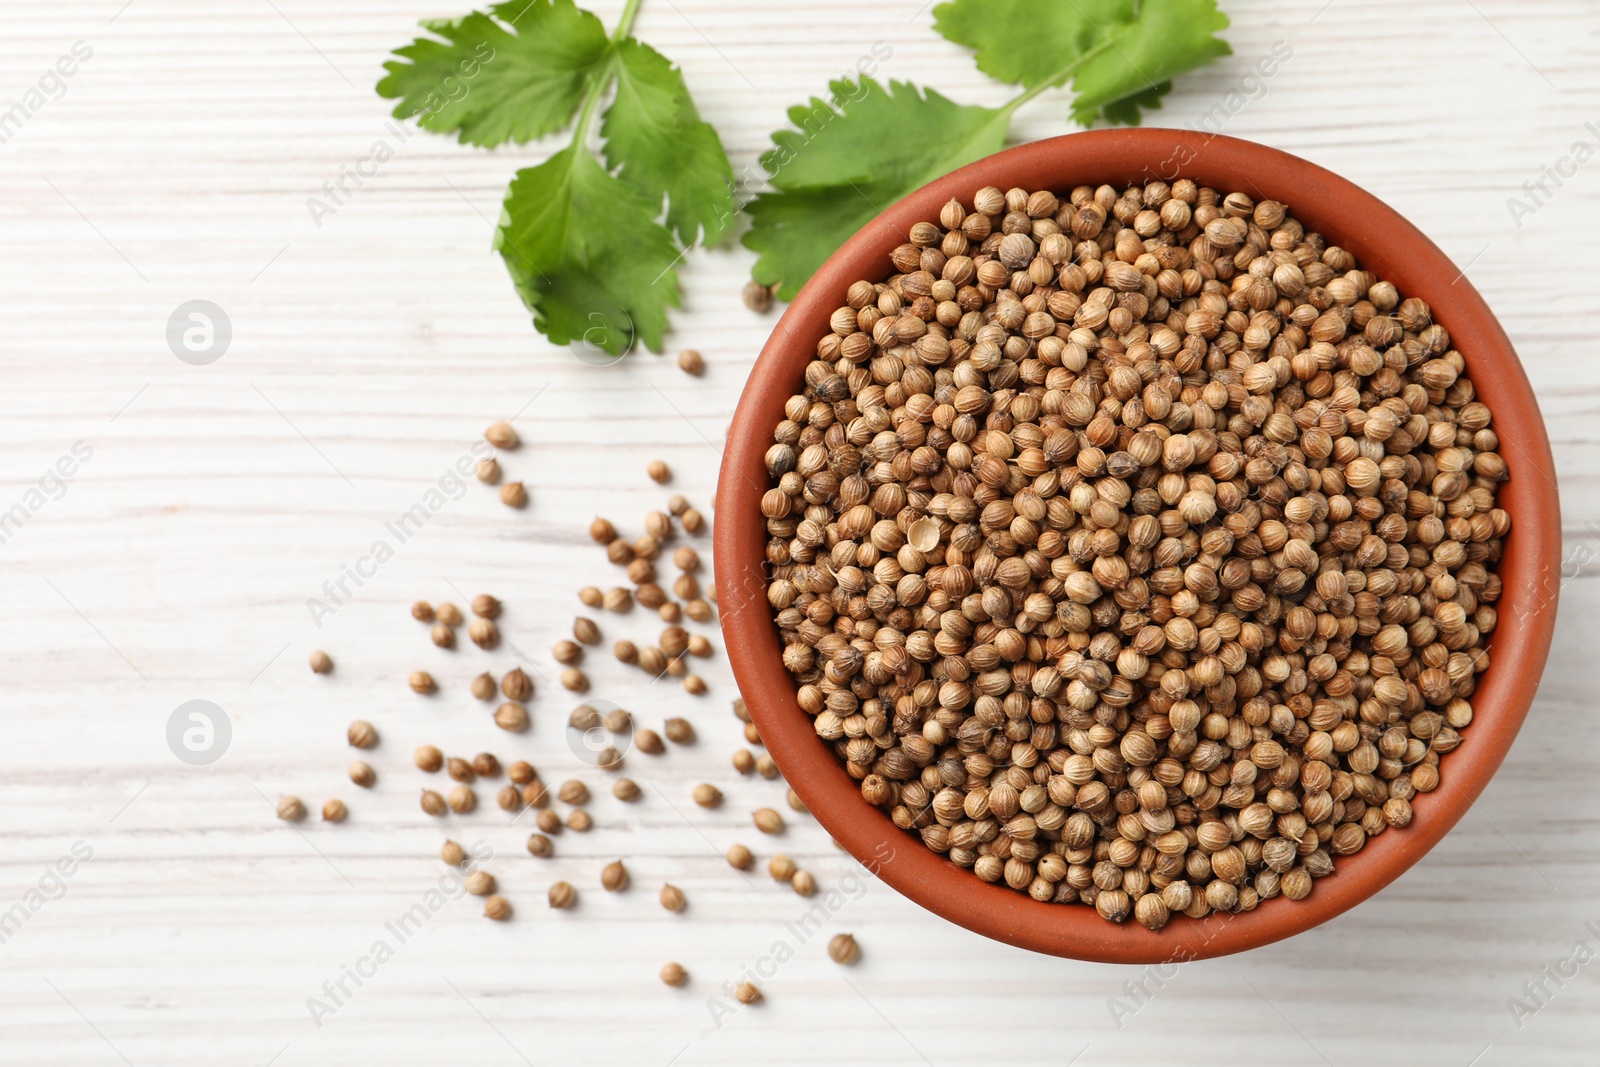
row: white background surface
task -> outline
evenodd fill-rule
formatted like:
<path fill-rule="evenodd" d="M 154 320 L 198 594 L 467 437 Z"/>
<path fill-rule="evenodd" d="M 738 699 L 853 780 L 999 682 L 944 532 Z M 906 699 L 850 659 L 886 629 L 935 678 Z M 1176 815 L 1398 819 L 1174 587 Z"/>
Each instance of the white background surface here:
<path fill-rule="evenodd" d="M 388 106 L 371 92 L 383 59 L 423 17 L 460 14 L 456 0 L 32 3 L 0 4 L 0 104 L 9 106 L 78 39 L 94 56 L 0 151 L 0 507 L 8 507 L 79 439 L 93 458 L 0 552 L 0 908 L 11 906 L 78 840 L 95 856 L 0 949 L 0 1060 L 8 1064 L 880 1064 L 1225 1062 L 1511 1064 L 1592 1062 L 1600 1029 L 1600 963 L 1579 972 L 1518 1028 L 1506 1003 L 1600 925 L 1595 654 L 1600 585 L 1581 563 L 1600 552 L 1596 432 L 1600 271 L 1592 251 L 1600 162 L 1588 164 L 1519 229 L 1505 200 L 1600 120 L 1599 15 L 1584 2 L 1227 0 L 1235 56 L 1181 81 L 1156 121 L 1181 126 L 1204 114 L 1280 39 L 1295 55 L 1225 130 L 1302 154 L 1363 184 L 1410 217 L 1454 258 L 1502 316 L 1543 402 L 1562 479 L 1567 548 L 1578 575 L 1562 589 L 1561 625 L 1535 709 L 1496 781 L 1449 839 L 1379 897 L 1315 931 L 1247 955 L 1188 965 L 1120 1027 L 1107 1003 L 1137 971 L 1035 956 L 969 935 L 872 883 L 828 927 L 857 933 L 866 957 L 846 972 L 812 939 L 767 984 L 767 1003 L 715 1023 L 706 1003 L 805 911 L 792 892 L 728 869 L 719 852 L 737 839 L 770 856 L 746 814 L 782 789 L 727 770 L 740 739 L 725 662 L 710 664 L 711 695 L 699 701 L 591 656 L 595 692 L 653 720 L 688 713 L 701 725 L 698 746 L 629 766 L 648 794 L 631 808 L 599 791 L 592 834 L 562 836 L 555 859 L 535 861 L 492 803 L 447 832 L 487 843 L 516 921 L 489 924 L 471 899 L 450 903 L 319 1029 L 306 1005 L 436 879 L 442 827 L 417 812 L 413 744 L 531 758 L 554 784 L 576 769 L 558 726 L 572 701 L 541 680 L 532 734 L 510 740 L 463 691 L 471 673 L 510 668 L 514 650 L 438 652 L 404 605 L 491 590 L 506 601 L 506 636 L 548 678 L 580 584 L 613 580 L 583 528 L 598 511 L 631 531 L 666 495 L 642 471 L 658 455 L 678 472 L 674 488 L 707 505 L 726 421 L 771 323 L 738 303 L 751 256 L 736 247 L 690 255 L 671 345 L 699 347 L 709 367 L 700 381 L 645 353 L 612 370 L 587 367 L 534 334 L 488 241 L 506 180 L 549 146 L 486 153 L 420 134 L 318 229 L 305 200 L 383 136 Z M 895 51 L 882 70 L 978 103 L 1005 99 L 912 1 L 784 3 L 646 0 L 636 31 L 682 65 L 700 107 L 742 168 L 796 104 L 882 39 Z M 531 486 L 533 506 L 513 514 L 480 485 L 450 504 L 319 630 L 305 606 L 462 454 L 488 421 L 518 413 L 525 444 L 504 466 Z M 192 697 L 217 701 L 233 718 L 231 750 L 210 768 L 184 766 L 165 747 L 167 716 Z M 180 364 L 163 342 L 167 315 L 191 298 L 215 300 L 233 321 L 231 350 L 208 368 Z M 781 845 L 831 888 L 857 873 L 813 822 L 797 817 Z M 345 724 L 359 716 L 379 724 L 378 788 L 361 796 L 343 777 Z M 283 826 L 264 798 L 348 799 L 348 824 Z M 1018 139 L 1065 132 L 1066 98 L 1050 93 L 1019 113 Z M 598 868 L 621 855 L 635 871 L 630 893 L 600 893 Z M 580 908 L 551 913 L 542 894 L 556 876 L 580 887 Z M 686 803 L 696 781 L 717 780 L 730 799 L 715 813 Z M 412 668 L 434 669 L 447 692 L 424 701 L 403 684 Z M 666 914 L 653 899 L 666 878 L 689 894 L 687 914 Z M 608 640 L 656 631 L 638 614 L 603 620 Z M 691 969 L 689 988 L 669 990 L 654 975 L 667 958 Z M 319 646 L 339 664 L 327 679 L 304 667 Z"/>

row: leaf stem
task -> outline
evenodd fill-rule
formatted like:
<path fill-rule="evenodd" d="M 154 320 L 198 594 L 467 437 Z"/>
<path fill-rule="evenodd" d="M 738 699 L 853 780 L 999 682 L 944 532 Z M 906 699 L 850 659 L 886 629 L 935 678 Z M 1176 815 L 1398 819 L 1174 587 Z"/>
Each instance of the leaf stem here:
<path fill-rule="evenodd" d="M 616 72 L 616 60 L 613 52 L 603 72 L 594 79 L 584 100 L 574 131 L 572 143 L 581 147 L 586 146 L 589 129 L 601 99 L 613 83 Z M 628 0 L 609 39 L 613 46 L 628 38 L 643 0 Z"/>
<path fill-rule="evenodd" d="M 1076 58 L 1054 74 L 1022 92 L 1001 106 L 999 110 L 1009 116 L 1014 111 L 1048 89 L 1062 86 L 1084 64 L 1101 54 L 1114 44 L 1113 40 L 1108 36 L 1102 43 L 1091 48 Z"/>
<path fill-rule="evenodd" d="M 612 42 L 616 43 L 628 36 L 643 0 L 627 0 L 611 38 Z"/>

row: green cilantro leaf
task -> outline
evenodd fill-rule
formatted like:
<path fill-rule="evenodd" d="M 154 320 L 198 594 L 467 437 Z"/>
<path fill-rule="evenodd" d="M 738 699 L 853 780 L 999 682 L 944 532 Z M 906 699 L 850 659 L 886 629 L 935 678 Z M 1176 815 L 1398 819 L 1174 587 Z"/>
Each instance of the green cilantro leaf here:
<path fill-rule="evenodd" d="M 979 68 L 994 78 L 1035 91 L 1064 84 L 1070 78 L 1076 97 L 1072 110 L 1074 120 L 1087 126 L 1100 117 L 1110 122 L 1138 125 L 1142 109 L 1159 107 L 1173 77 L 1206 64 L 1232 50 L 1215 34 L 1230 25 L 1213 0 L 984 0 L 950 0 L 935 9 L 935 29 L 953 42 L 972 48 Z"/>
<path fill-rule="evenodd" d="M 420 38 L 394 52 L 398 58 L 384 63 L 389 74 L 376 87 L 380 96 L 400 99 L 393 112 L 396 118 L 417 117 L 421 127 L 437 132 L 456 132 L 462 142 L 482 146 L 525 142 L 565 128 L 611 57 L 611 45 L 601 20 L 567 0 L 512 0 L 492 7 L 493 17 L 476 11 L 460 19 L 427 21 L 422 26 L 442 39 Z"/>
<path fill-rule="evenodd" d="M 654 205 L 667 198 L 666 223 L 683 243 L 691 245 L 702 232 L 704 244 L 715 244 L 731 222 L 733 171 L 716 131 L 700 118 L 679 70 L 652 47 L 629 37 L 616 46 L 617 92 L 602 121 L 606 163 L 620 178 L 638 188 Z"/>
<path fill-rule="evenodd" d="M 1160 87 L 1175 76 L 1204 65 L 1232 52 L 1228 44 L 1214 35 L 1229 25 L 1228 17 L 1218 10 L 1214 0 L 1141 0 L 1134 21 L 1119 28 L 1107 28 L 1107 46 L 1086 59 L 1074 77 L 1073 119 L 1087 126 L 1103 111 L 1112 119 L 1110 105 L 1130 101 L 1131 111 L 1119 109 L 1114 120 L 1136 124 L 1139 117 L 1138 107 L 1149 90 L 1166 91 Z"/>
<path fill-rule="evenodd" d="M 761 284 L 781 284 L 777 295 L 788 300 L 831 253 L 888 205 L 944 173 L 1000 149 L 1004 141 L 1010 111 L 960 105 L 935 92 L 900 81 L 883 86 L 869 77 L 856 82 L 846 78 L 830 83 L 831 97 L 791 108 L 790 119 L 796 128 L 774 133 L 774 148 L 761 157 L 773 190 L 758 195 L 746 208 L 753 222 L 742 243 L 761 254 L 752 274 Z"/>
<path fill-rule="evenodd" d="M 618 357 L 628 350 L 636 337 L 653 350 L 661 350 L 668 306 L 678 306 L 676 266 L 680 254 L 669 232 L 655 221 L 659 208 L 629 184 L 610 174 L 583 146 L 573 143 L 540 165 L 520 170 L 508 189 L 495 242 L 525 303 L 534 313 L 535 327 L 557 344 L 580 342 Z"/>

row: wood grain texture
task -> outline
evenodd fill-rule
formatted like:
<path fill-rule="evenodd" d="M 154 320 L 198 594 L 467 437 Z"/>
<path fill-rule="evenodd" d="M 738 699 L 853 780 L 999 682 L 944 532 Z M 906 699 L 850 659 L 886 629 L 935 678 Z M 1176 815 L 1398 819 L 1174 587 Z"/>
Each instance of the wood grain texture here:
<path fill-rule="evenodd" d="M 506 180 L 548 145 L 488 153 L 418 134 L 319 229 L 304 202 L 385 134 L 386 105 L 370 91 L 386 52 L 451 3 L 146 0 L 33 4 L 5 3 L 0 107 L 10 107 L 79 39 L 94 55 L 0 147 L 4 388 L 0 388 L 0 511 L 17 501 L 79 440 L 93 456 L 0 547 L 0 913 L 43 882 L 50 898 L 0 943 L 0 1058 L 9 1064 L 516 1064 L 973 1063 L 1114 1064 L 1200 1054 L 1209 1062 L 1569 1064 L 1594 1058 L 1600 969 L 1546 984 L 1548 1006 L 1517 1023 L 1506 1003 L 1600 929 L 1600 802 L 1590 783 L 1600 747 L 1590 672 L 1600 631 L 1600 452 L 1599 269 L 1588 252 L 1600 162 L 1577 169 L 1520 227 L 1505 203 L 1600 122 L 1600 15 L 1579 0 L 1511 4 L 1510 0 L 1228 0 L 1234 56 L 1181 82 L 1155 121 L 1190 125 L 1243 89 L 1224 131 L 1299 153 L 1364 185 L 1410 217 L 1457 261 L 1501 315 L 1542 398 L 1562 478 L 1569 563 L 1560 630 L 1538 703 L 1499 776 L 1460 827 L 1387 892 L 1333 922 L 1281 945 L 1158 974 L 1031 956 L 950 927 L 877 884 L 799 815 L 783 839 L 762 839 L 747 822 L 752 806 L 781 806 L 781 787 L 727 769 L 740 737 L 724 662 L 707 665 L 712 694 L 697 700 L 592 655 L 593 692 L 652 721 L 692 715 L 701 739 L 663 758 L 629 757 L 646 795 L 634 806 L 612 800 L 593 770 L 595 830 L 563 836 L 549 861 L 523 852 L 526 830 L 491 807 L 438 825 L 417 811 L 412 745 L 530 758 L 553 783 L 580 771 L 560 728 L 569 707 L 548 651 L 578 608 L 574 587 L 615 580 L 583 529 L 597 512 L 632 530 L 667 493 L 644 477 L 646 459 L 667 459 L 678 491 L 707 504 L 726 421 L 770 324 L 737 301 L 752 257 L 737 247 L 690 255 L 671 344 L 699 347 L 709 368 L 698 382 L 648 353 L 609 369 L 585 366 L 533 333 L 488 242 Z M 637 31 L 677 62 L 740 169 L 752 164 L 785 112 L 881 39 L 894 49 L 882 71 L 979 103 L 1006 97 L 936 34 L 921 2 L 789 4 L 646 0 Z M 515 415 L 525 442 L 503 465 L 532 488 L 532 506 L 512 514 L 480 485 L 449 501 L 319 628 L 305 606 L 447 473 L 490 419 Z M 435 885 L 443 836 L 487 843 L 516 920 L 491 925 L 471 899 L 449 901 L 403 944 L 386 928 Z M 437 651 L 404 609 L 415 598 L 460 600 L 485 589 L 506 601 L 505 648 Z M 730 842 L 789 853 L 841 897 L 816 937 L 795 933 L 811 902 L 720 859 Z M 470 674 L 522 660 L 538 682 L 532 733 L 509 740 L 464 691 Z M 226 357 L 204 368 L 175 361 L 163 339 L 174 306 L 198 297 L 223 306 L 235 331 Z M 166 749 L 167 717 L 195 697 L 215 701 L 232 717 L 231 749 L 211 767 L 187 767 Z M 707 1000 L 782 941 L 795 953 L 767 982 L 766 1003 L 717 1019 Z M 383 938 L 395 951 L 320 1027 L 306 1005 Z M 363 716 L 383 733 L 370 795 L 344 779 L 344 725 Z M 284 827 L 269 804 L 282 791 L 350 802 L 348 824 Z M 1018 113 L 1017 140 L 1067 131 L 1065 100 L 1054 94 Z M 857 933 L 864 959 L 848 972 L 829 962 L 822 942 L 841 929 Z M 1278 40 L 1294 53 L 1261 92 L 1242 79 Z M 78 841 L 94 851 L 58 894 L 46 870 Z M 621 855 L 634 871 L 630 892 L 601 893 L 599 867 Z M 579 908 L 550 913 L 542 893 L 559 876 L 580 887 Z M 638 613 L 601 620 L 608 640 L 655 631 Z M 403 683 L 417 666 L 435 671 L 445 691 L 419 699 Z M 693 808 L 689 788 L 710 779 L 728 795 L 720 810 Z M 654 976 L 667 958 L 689 967 L 692 984 L 670 991 Z M 691 899 L 682 916 L 654 902 L 667 879 Z M 304 667 L 319 646 L 338 663 L 324 679 Z"/>

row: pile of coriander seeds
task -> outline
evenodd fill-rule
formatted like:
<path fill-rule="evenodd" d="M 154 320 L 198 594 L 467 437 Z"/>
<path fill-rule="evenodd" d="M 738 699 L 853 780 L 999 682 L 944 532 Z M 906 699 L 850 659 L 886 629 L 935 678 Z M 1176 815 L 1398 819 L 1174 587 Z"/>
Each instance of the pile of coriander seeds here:
<path fill-rule="evenodd" d="M 769 597 L 801 704 L 872 803 L 952 862 L 1042 901 L 1091 904 L 1104 919 L 1160 929 L 1175 914 L 1248 911 L 1275 895 L 1300 900 L 1370 837 L 1410 823 L 1413 798 L 1440 785 L 1439 757 L 1461 743 L 1502 587 L 1494 571 L 1510 523 L 1494 496 L 1508 469 L 1460 354 L 1423 300 L 1402 294 L 1290 216 L 1285 205 L 1182 181 L 1076 188 L 1069 195 L 987 187 L 911 228 L 886 282 L 851 284 L 766 452 Z"/>

